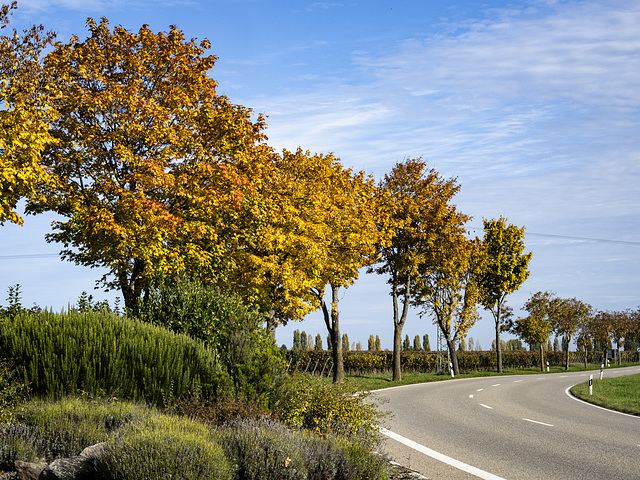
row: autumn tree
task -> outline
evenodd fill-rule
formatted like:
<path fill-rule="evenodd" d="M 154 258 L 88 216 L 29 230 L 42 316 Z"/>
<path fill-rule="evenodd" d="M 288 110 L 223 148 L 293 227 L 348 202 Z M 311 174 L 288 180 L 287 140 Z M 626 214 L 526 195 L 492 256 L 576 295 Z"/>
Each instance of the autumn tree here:
<path fill-rule="evenodd" d="M 423 349 L 426 351 L 431 351 L 431 348 L 428 334 L 424 334 L 426 335 L 423 335 L 423 343 L 422 341 Z"/>
<path fill-rule="evenodd" d="M 52 210 L 63 216 L 46 239 L 64 244 L 63 258 L 88 266 L 105 268 L 108 272 L 101 281 L 108 288 L 120 288 L 127 309 L 135 311 L 141 297 L 146 297 L 156 277 L 182 272 L 196 272 L 209 282 L 224 281 L 232 265 L 231 254 L 250 232 L 242 226 L 246 211 L 260 207 L 254 195 L 263 165 L 269 164 L 270 151 L 263 143 L 264 120 L 259 116 L 252 120 L 252 111 L 217 94 L 216 83 L 209 74 L 217 58 L 204 55 L 210 42 L 189 40 L 174 26 L 167 32 L 154 33 L 145 25 L 135 34 L 121 27 L 111 29 L 106 18 L 97 23 L 90 19 L 86 22 L 91 36 L 84 40 L 74 37 L 66 44 L 58 42 L 44 60 L 44 73 L 57 87 L 47 99 L 58 115 L 52 125 L 53 141 L 43 153 L 43 163 L 59 179 L 60 187 L 41 189 L 42 197 L 28 206 L 30 212 Z"/>
<path fill-rule="evenodd" d="M 591 306 L 574 298 L 566 299 L 558 298 L 553 301 L 553 328 L 557 335 L 564 337 L 566 345 L 565 350 L 565 369 L 568 370 L 569 366 L 569 346 L 572 339 L 576 334 L 580 325 L 585 323 L 594 313 Z"/>
<path fill-rule="evenodd" d="M 0 36 L 0 109 L 0 225 L 7 221 L 22 225 L 23 220 L 16 210 L 18 201 L 22 198 L 30 198 L 36 195 L 38 184 L 54 184 L 55 180 L 47 167 L 42 164 L 41 156 L 46 146 L 54 141 L 49 129 L 50 123 L 55 119 L 56 113 L 49 105 L 46 93 L 54 90 L 55 84 L 48 82 L 42 70 L 41 55 L 46 46 L 54 40 L 53 32 L 45 33 L 43 26 L 33 26 L 20 34 L 14 29 L 12 34 Z M 1 5 L 0 10 L 0 29 L 6 29 L 10 16 L 17 7 L 17 2 L 13 1 L 10 5 Z"/>
<path fill-rule="evenodd" d="M 524 228 L 519 228 L 513 225 L 507 225 L 507 219 L 501 217 L 497 220 L 484 220 L 484 235 L 482 246 L 484 260 L 479 272 L 477 282 L 479 289 L 480 302 L 484 308 L 490 311 L 494 317 L 495 327 L 497 362 L 497 372 L 502 373 L 502 353 L 500 345 L 500 333 L 503 326 L 503 312 L 507 296 L 517 290 L 529 275 L 528 265 L 533 253 L 524 253 Z"/>
<path fill-rule="evenodd" d="M 317 351 L 323 351 L 323 349 L 322 338 L 320 334 L 317 334 L 315 338 L 315 342 L 314 349 Z"/>
<path fill-rule="evenodd" d="M 479 242 L 465 238 L 464 223 L 469 217 L 451 212 L 432 247 L 432 252 L 427 262 L 421 268 L 416 286 L 416 296 L 414 303 L 421 308 L 421 315 L 432 315 L 446 342 L 455 376 L 459 373 L 456 345 L 464 339 L 468 331 L 475 323 L 479 317 L 477 312 L 478 296 L 475 273 L 480 261 L 480 253 Z"/>
<path fill-rule="evenodd" d="M 376 334 L 375 341 L 375 351 L 380 351 L 382 350 L 381 345 L 381 341 L 379 336 L 377 335 Z"/>
<path fill-rule="evenodd" d="M 415 282 L 422 264 L 426 262 L 435 242 L 442 229 L 442 224 L 452 211 L 449 201 L 461 189 L 454 179 L 443 179 L 434 169 L 428 170 L 425 163 L 419 158 L 397 163 L 389 174 L 380 182 L 380 190 L 384 192 L 385 208 L 388 215 L 384 218 L 386 223 L 380 225 L 378 229 L 390 232 L 392 241 L 387 245 L 381 245 L 379 251 L 379 263 L 371 270 L 382 275 L 387 275 L 393 304 L 394 335 L 393 340 L 393 381 L 401 381 L 402 331 L 414 296 Z"/>
<path fill-rule="evenodd" d="M 523 318 L 519 318 L 511 326 L 510 331 L 517 335 L 531 345 L 538 345 L 540 353 L 540 362 L 541 370 L 544 371 L 544 349 L 547 344 L 550 335 L 553 329 L 554 303 L 554 296 L 549 292 L 537 292 L 524 305 L 523 310 L 527 311 L 529 315 Z"/>

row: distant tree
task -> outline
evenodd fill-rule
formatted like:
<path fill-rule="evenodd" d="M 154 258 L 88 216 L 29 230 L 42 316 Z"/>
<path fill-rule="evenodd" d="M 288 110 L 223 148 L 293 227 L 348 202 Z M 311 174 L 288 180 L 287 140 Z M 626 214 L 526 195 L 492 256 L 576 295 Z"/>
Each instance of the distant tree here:
<path fill-rule="evenodd" d="M 301 337 L 300 332 L 297 328 L 293 333 L 293 343 L 292 350 L 300 350 L 302 349 L 301 342 Z"/>
<path fill-rule="evenodd" d="M 562 351 L 562 347 L 561 347 L 559 338 L 556 335 L 553 346 L 553 351 L 555 352 Z"/>
<path fill-rule="evenodd" d="M 519 228 L 513 225 L 507 225 L 507 219 L 501 217 L 497 220 L 484 220 L 484 238 L 482 244 L 484 255 L 484 262 L 480 271 L 478 280 L 480 301 L 484 308 L 492 312 L 495 323 L 495 327 L 497 362 L 497 372 L 502 374 L 502 357 L 500 345 L 500 335 L 503 325 L 502 313 L 505 306 L 506 297 L 519 288 L 529 275 L 528 265 L 532 255 L 531 253 L 524 254 L 524 228 Z"/>
<path fill-rule="evenodd" d="M 355 346 L 355 350 L 358 351 L 362 351 L 362 345 L 360 341 L 356 342 Z"/>
<path fill-rule="evenodd" d="M 314 349 L 317 351 L 323 351 L 323 349 L 322 338 L 320 334 L 317 334 L 315 338 L 315 342 Z"/>
<path fill-rule="evenodd" d="M 423 343 L 422 341 L 423 349 L 426 351 L 431 351 L 431 348 L 429 340 L 429 336 L 428 334 L 424 334 L 423 337 Z"/>
<path fill-rule="evenodd" d="M 544 371 L 544 346 L 550 346 L 549 336 L 553 329 L 552 320 L 550 316 L 552 312 L 553 297 L 551 293 L 547 292 L 536 292 L 525 304 L 524 309 L 530 314 L 524 318 L 520 318 L 511 326 L 510 331 L 526 341 L 531 345 L 538 344 L 540 349 L 540 362 L 541 370 Z"/>
<path fill-rule="evenodd" d="M 458 346 L 458 350 L 461 351 L 467 351 L 467 345 L 464 338 L 462 338 L 459 342 Z"/>
<path fill-rule="evenodd" d="M 314 337 L 310 334 L 308 334 L 307 337 L 307 349 L 310 350 L 314 350 Z"/>
<path fill-rule="evenodd" d="M 380 337 L 377 335 L 376 334 L 375 341 L 375 351 L 380 351 L 382 350 L 381 345 Z"/>
<path fill-rule="evenodd" d="M 413 346 L 413 350 L 416 351 L 422 351 L 422 348 L 419 335 L 416 335 L 414 338 Z"/>
<path fill-rule="evenodd" d="M 569 366 L 569 346 L 571 339 L 575 336 L 581 325 L 584 325 L 593 314 L 593 310 L 591 306 L 574 298 L 566 299 L 558 298 L 554 300 L 552 307 L 553 309 L 552 319 L 553 327 L 556 334 L 566 339 L 565 358 L 565 369 L 568 370 Z"/>
<path fill-rule="evenodd" d="M 368 350 L 371 351 L 375 350 L 375 337 L 372 335 L 370 335 L 368 339 Z"/>
<path fill-rule="evenodd" d="M 342 335 L 342 351 L 347 352 L 350 350 L 350 345 L 348 336 L 346 333 Z"/>
<path fill-rule="evenodd" d="M 402 347 L 403 347 L 403 351 L 410 351 L 411 349 L 411 344 L 408 335 L 405 335 L 405 339 L 404 339 Z"/>
<path fill-rule="evenodd" d="M 473 337 L 469 337 L 468 347 L 469 351 L 474 351 L 475 345 L 474 346 L 474 341 Z"/>

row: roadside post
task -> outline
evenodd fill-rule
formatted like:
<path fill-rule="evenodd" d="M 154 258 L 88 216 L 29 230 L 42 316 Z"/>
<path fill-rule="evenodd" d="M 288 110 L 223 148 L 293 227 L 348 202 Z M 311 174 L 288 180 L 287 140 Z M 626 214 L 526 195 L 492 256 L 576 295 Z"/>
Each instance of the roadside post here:
<path fill-rule="evenodd" d="M 549 372 L 549 362 L 548 361 L 546 362 L 547 368 L 547 372 Z"/>
<path fill-rule="evenodd" d="M 593 375 L 590 375 L 589 382 L 589 395 L 592 395 L 593 387 Z"/>
<path fill-rule="evenodd" d="M 455 376 L 455 375 L 452 364 L 453 363 L 449 362 L 450 371 L 451 373 L 451 377 L 454 378 Z"/>
<path fill-rule="evenodd" d="M 604 365 L 605 364 L 601 364 L 600 375 L 600 380 L 602 380 L 603 379 Z"/>

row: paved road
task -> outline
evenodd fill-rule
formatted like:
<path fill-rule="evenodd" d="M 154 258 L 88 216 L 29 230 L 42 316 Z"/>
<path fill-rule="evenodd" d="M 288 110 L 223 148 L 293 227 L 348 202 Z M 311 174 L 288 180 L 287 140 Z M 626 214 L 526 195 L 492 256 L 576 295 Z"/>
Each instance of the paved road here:
<path fill-rule="evenodd" d="M 604 410 L 577 400 L 567 394 L 567 388 L 589 379 L 589 373 L 549 374 L 462 379 L 392 388 L 378 391 L 374 395 L 383 402 L 382 409 L 392 413 L 383 424 L 390 436 L 385 440 L 384 451 L 397 461 L 431 478 L 515 480 L 576 479 L 619 480 L 640 479 L 640 418 Z M 640 373 L 640 366 L 605 370 L 605 378 Z"/>

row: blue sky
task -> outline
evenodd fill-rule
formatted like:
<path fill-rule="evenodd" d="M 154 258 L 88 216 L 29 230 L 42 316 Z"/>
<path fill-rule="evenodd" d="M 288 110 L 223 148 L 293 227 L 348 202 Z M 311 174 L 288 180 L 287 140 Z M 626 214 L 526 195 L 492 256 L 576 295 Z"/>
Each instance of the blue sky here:
<path fill-rule="evenodd" d="M 175 24 L 190 38 L 208 38 L 219 60 L 212 72 L 222 94 L 267 116 L 269 144 L 278 150 L 302 148 L 321 153 L 333 152 L 347 165 L 381 178 L 398 160 L 420 156 L 445 177 L 456 177 L 463 188 L 455 200 L 460 210 L 472 216 L 471 232 L 482 236 L 482 218 L 507 217 L 510 223 L 526 227 L 526 249 L 533 252 L 530 278 L 508 300 L 517 312 L 533 293 L 547 289 L 562 297 L 576 297 L 601 310 L 636 309 L 640 303 L 640 94 L 640 6 L 636 0 L 586 1 L 351 1 L 339 2 L 236 0 L 22 0 L 11 24 L 19 29 L 42 23 L 64 42 L 73 34 L 86 37 L 85 19 L 104 17 L 135 32 L 144 23 L 157 32 Z M 99 299 L 112 299 L 118 294 L 92 290 L 102 272 L 64 262 L 55 256 L 61 247 L 43 241 L 53 216 L 27 217 L 23 226 L 6 225 L 0 229 L 0 299 L 10 285 L 21 284 L 25 306 L 34 303 L 59 309 L 74 303 L 84 289 Z M 365 274 L 341 297 L 341 330 L 365 346 L 369 334 L 379 334 L 384 347 L 391 348 L 392 330 L 391 301 L 384 278 Z M 317 313 L 304 322 L 278 329 L 278 343 L 291 344 L 294 328 L 326 337 L 326 328 Z M 435 347 L 436 327 L 413 310 L 403 332 L 411 337 L 428 333 Z M 487 314 L 469 333 L 486 349 L 493 338 L 493 319 Z"/>

